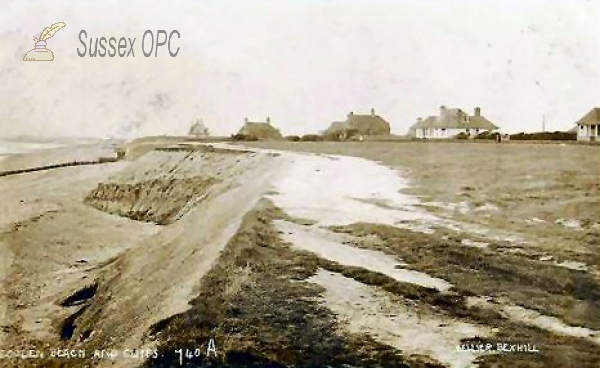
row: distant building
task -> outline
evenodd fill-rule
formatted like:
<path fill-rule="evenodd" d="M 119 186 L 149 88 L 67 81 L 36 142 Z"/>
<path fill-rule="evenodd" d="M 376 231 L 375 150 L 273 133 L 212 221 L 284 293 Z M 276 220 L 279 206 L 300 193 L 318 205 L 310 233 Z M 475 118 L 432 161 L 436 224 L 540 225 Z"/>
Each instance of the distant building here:
<path fill-rule="evenodd" d="M 197 137 L 206 137 L 210 136 L 210 133 L 207 127 L 203 124 L 202 120 L 197 120 L 191 127 L 188 133 L 188 135 L 196 136 Z"/>
<path fill-rule="evenodd" d="M 576 122 L 577 126 L 577 140 L 586 141 L 594 141 L 598 140 L 599 133 L 600 127 L 600 108 L 594 108 L 578 121 Z"/>
<path fill-rule="evenodd" d="M 430 116 L 425 119 L 418 118 L 417 123 L 410 128 L 410 135 L 415 138 L 424 139 L 446 139 L 455 137 L 462 133 L 469 137 L 473 137 L 480 133 L 498 130 L 499 128 L 481 115 L 481 110 L 478 106 L 474 111 L 474 115 L 471 116 L 462 110 L 457 108 L 447 108 L 441 105 L 439 116 Z"/>
<path fill-rule="evenodd" d="M 245 117 L 245 122 L 243 127 L 239 130 L 238 135 L 242 135 L 246 137 L 262 140 L 279 140 L 284 138 L 278 129 L 271 125 L 270 117 L 267 117 L 265 122 L 251 122 Z"/>
<path fill-rule="evenodd" d="M 118 160 L 121 160 L 125 158 L 127 154 L 127 148 L 125 147 L 118 147 L 116 150 L 116 155 Z"/>
<path fill-rule="evenodd" d="M 380 116 L 376 114 L 374 109 L 371 109 L 371 113 L 367 115 L 357 114 L 350 112 L 347 116 L 346 121 L 340 122 L 332 122 L 328 129 L 323 132 L 323 135 L 332 136 L 338 139 L 348 139 L 355 136 L 359 137 L 377 135 L 390 135 L 390 124 Z"/>

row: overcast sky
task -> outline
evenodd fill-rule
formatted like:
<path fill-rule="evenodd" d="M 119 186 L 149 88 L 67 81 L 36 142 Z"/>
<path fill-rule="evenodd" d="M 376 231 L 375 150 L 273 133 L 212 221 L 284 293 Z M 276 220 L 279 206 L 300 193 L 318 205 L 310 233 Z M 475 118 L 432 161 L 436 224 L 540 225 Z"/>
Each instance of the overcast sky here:
<path fill-rule="evenodd" d="M 286 135 L 316 132 L 325 128 L 331 121 L 343 120 L 348 112 L 368 113 L 371 107 L 391 123 L 393 133 L 404 134 L 417 118 L 437 114 L 440 105 L 468 110 L 480 105 L 483 114 L 506 132 L 539 131 L 545 114 L 547 130 L 565 130 L 594 106 L 600 106 L 600 1 L 515 0 L 495 1 L 327 1 L 323 0 L 223 1 L 15 1 L 3 1 L 0 16 L 0 137 L 20 134 L 86 136 L 168 134 L 184 134 L 197 116 L 216 134 L 231 134 L 238 130 L 246 116 L 251 120 L 263 120 L 267 115 Z M 78 57 L 79 33 L 83 28 L 91 39 L 102 37 L 135 37 L 135 58 Z M 165 46 L 156 57 L 145 58 L 140 47 L 146 29 L 178 30 L 182 38 L 173 40 L 172 48 L 181 47 L 177 57 L 170 57 Z M 22 62 L 23 57 L 44 28 L 62 20 L 67 25 L 48 41 L 48 48 L 54 52 L 54 62 Z"/>

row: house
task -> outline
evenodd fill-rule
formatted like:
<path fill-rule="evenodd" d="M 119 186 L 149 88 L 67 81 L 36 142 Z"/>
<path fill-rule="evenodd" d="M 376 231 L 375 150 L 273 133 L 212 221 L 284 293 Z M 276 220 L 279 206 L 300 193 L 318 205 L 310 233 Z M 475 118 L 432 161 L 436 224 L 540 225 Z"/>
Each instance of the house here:
<path fill-rule="evenodd" d="M 600 127 L 600 108 L 594 108 L 578 121 L 576 122 L 577 128 L 577 141 L 594 141 L 598 140 L 599 133 Z"/>
<path fill-rule="evenodd" d="M 265 122 L 252 122 L 248 121 L 248 118 L 245 118 L 245 123 L 243 127 L 239 130 L 238 135 L 250 138 L 262 140 L 279 140 L 284 138 L 278 129 L 271 125 L 270 117 L 267 117 Z"/>
<path fill-rule="evenodd" d="M 355 114 L 351 111 L 347 116 L 347 120 L 340 122 L 332 122 L 328 129 L 323 132 L 323 135 L 334 137 L 341 140 L 351 138 L 355 136 L 389 135 L 390 135 L 390 124 L 380 116 L 376 114 L 374 109 L 371 109 L 371 114 Z"/>
<path fill-rule="evenodd" d="M 462 133 L 471 138 L 481 133 L 494 131 L 500 129 L 480 114 L 481 110 L 478 106 L 474 110 L 474 115 L 470 115 L 458 108 L 448 108 L 441 105 L 439 116 L 430 116 L 425 119 L 418 118 L 417 123 L 411 126 L 409 133 L 412 137 L 422 139 L 444 139 L 453 138 Z"/>
<path fill-rule="evenodd" d="M 191 135 L 197 137 L 207 137 L 211 134 L 210 133 L 207 127 L 203 124 L 202 120 L 197 120 L 191 127 L 187 135 Z"/>

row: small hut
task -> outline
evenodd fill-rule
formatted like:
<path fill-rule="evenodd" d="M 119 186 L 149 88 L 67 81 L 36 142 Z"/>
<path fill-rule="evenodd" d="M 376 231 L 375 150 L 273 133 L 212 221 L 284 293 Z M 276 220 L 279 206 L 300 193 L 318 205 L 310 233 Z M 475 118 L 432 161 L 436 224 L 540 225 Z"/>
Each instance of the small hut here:
<path fill-rule="evenodd" d="M 203 124 L 202 120 L 196 120 L 196 121 L 190 128 L 188 135 L 194 136 L 197 137 L 206 137 L 210 136 L 210 133 L 207 127 Z"/>
<path fill-rule="evenodd" d="M 580 120 L 576 122 L 577 126 L 576 130 L 577 134 L 577 140 L 584 141 L 596 141 L 600 135 L 600 108 L 596 108 L 591 109 L 585 116 L 583 116 Z"/>
<path fill-rule="evenodd" d="M 245 122 L 243 127 L 239 130 L 238 135 L 244 137 L 251 139 L 266 140 L 282 140 L 283 136 L 278 129 L 271 125 L 270 117 L 267 117 L 265 122 L 252 122 L 245 118 Z"/>

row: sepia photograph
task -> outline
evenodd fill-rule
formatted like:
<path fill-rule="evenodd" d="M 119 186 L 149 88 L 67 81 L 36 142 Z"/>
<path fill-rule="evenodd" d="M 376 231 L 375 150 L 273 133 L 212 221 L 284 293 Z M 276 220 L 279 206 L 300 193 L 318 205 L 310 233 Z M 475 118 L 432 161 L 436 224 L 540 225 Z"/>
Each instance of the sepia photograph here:
<path fill-rule="evenodd" d="M 600 1 L 596 0 L 210 0 L 132 1 L 4 0 L 0 9 L 0 368 L 174 368 L 178 367 L 279 368 L 600 368 Z"/>

